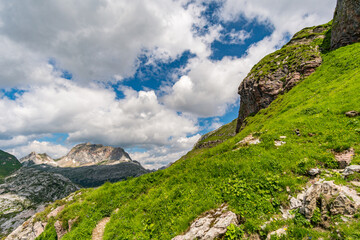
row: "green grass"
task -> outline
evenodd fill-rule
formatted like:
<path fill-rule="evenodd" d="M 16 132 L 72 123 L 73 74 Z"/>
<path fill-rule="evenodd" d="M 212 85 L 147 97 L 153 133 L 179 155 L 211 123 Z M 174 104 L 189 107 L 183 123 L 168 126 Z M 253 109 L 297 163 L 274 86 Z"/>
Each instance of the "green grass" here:
<path fill-rule="evenodd" d="M 336 167 L 332 150 L 341 151 L 351 147 L 355 149 L 357 156 L 360 151 L 360 117 L 348 118 L 344 113 L 351 110 L 360 111 L 360 44 L 354 44 L 323 55 L 323 63 L 316 72 L 286 94 L 278 97 L 268 108 L 260 111 L 257 115 L 248 118 L 248 124 L 238 135 L 211 149 L 194 150 L 166 169 L 114 184 L 108 183 L 97 189 L 87 190 L 80 196 L 81 200 L 69 203 L 58 217 L 66 226 L 69 219 L 80 218 L 71 232 L 65 235 L 63 239 L 91 239 L 91 234 L 98 221 L 110 215 L 112 219 L 106 227 L 104 239 L 169 239 L 184 232 L 192 221 L 204 211 L 215 208 L 225 202 L 229 204 L 231 210 L 240 215 L 244 220 L 243 230 L 247 233 L 258 233 L 263 236 L 281 226 L 282 222 L 261 230 L 260 226 L 271 217 L 278 214 L 280 205 L 288 205 L 288 194 L 285 189 L 289 187 L 292 195 L 296 195 L 309 179 L 305 172 L 312 167 Z M 288 239 L 301 239 L 309 236 L 329 238 L 333 236 L 335 231 L 319 232 L 299 219 L 289 221 Z M 357 237 L 359 224 L 356 220 L 353 224 L 335 226 L 344 236 Z M 246 146 L 238 149 L 237 143 L 249 134 L 256 134 L 261 140 L 261 144 Z M 273 142 L 281 136 L 287 136 L 285 145 L 276 148 Z M 53 236 L 54 228 L 49 226 L 41 236 Z M 296 129 L 300 130 L 300 137 L 294 133 Z"/>
<path fill-rule="evenodd" d="M 207 147 L 213 147 L 217 145 L 234 136 L 235 134 L 237 119 L 236 119 L 231 122 L 222 126 L 219 128 L 202 136 L 201 138 L 195 146 L 195 148 L 203 147 L 204 145 L 208 143 Z"/>
<path fill-rule="evenodd" d="M 330 45 L 330 32 L 332 21 L 323 25 L 306 28 L 295 34 L 291 41 L 280 49 L 266 56 L 258 63 L 254 66 L 248 75 L 255 79 L 259 79 L 280 69 L 286 69 L 290 72 L 299 71 L 303 63 L 313 59 L 320 56 L 320 52 L 323 51 L 324 52 L 329 49 Z M 296 43 L 296 40 L 308 40 L 308 43 L 300 44 Z M 320 31 L 314 32 L 314 29 L 319 29 Z M 284 82 L 287 79 L 283 79 Z"/>
<path fill-rule="evenodd" d="M 2 183 L 4 178 L 12 173 L 21 167 L 21 163 L 16 159 L 16 157 L 10 154 L 0 150 L 0 183 Z"/>

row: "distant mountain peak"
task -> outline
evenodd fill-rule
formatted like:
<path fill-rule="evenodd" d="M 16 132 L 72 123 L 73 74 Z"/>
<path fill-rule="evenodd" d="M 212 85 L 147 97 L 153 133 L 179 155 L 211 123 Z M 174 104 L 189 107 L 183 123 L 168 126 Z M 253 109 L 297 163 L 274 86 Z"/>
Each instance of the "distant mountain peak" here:
<path fill-rule="evenodd" d="M 19 160 L 22 165 L 27 167 L 33 165 L 45 164 L 53 166 L 58 166 L 57 162 L 56 162 L 49 156 L 45 153 L 42 153 L 40 154 L 33 151 L 28 155 L 24 157 Z"/>
<path fill-rule="evenodd" d="M 101 144 L 92 144 L 94 143 L 85 143 L 79 144 L 72 148 L 68 154 L 60 159 L 57 163 L 62 167 L 74 167 L 96 165 L 112 165 L 117 164 L 123 162 L 132 162 L 132 160 L 128 154 L 122 148 L 118 147 L 105 146 Z"/>

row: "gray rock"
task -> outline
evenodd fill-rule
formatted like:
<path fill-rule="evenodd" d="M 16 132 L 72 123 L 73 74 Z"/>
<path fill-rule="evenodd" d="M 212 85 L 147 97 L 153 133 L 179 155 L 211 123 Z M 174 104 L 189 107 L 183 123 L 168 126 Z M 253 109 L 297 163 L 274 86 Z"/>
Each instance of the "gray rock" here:
<path fill-rule="evenodd" d="M 346 214 L 353 215 L 359 207 L 360 203 L 360 197 L 358 196 L 356 191 L 347 187 L 334 184 L 333 181 L 318 181 L 312 185 L 305 191 L 300 211 L 305 217 L 309 219 L 312 217 L 315 210 L 318 206 L 323 216 L 328 210 L 332 215 L 339 214 Z"/>
<path fill-rule="evenodd" d="M 231 224 L 238 225 L 238 220 L 236 214 L 232 212 L 227 210 L 227 206 L 223 204 L 220 208 L 206 212 L 203 217 L 196 219 L 191 225 L 189 230 L 183 235 L 177 236 L 171 240 L 191 240 L 195 239 L 210 240 L 218 238 L 224 235 L 227 231 L 227 227 Z"/>
<path fill-rule="evenodd" d="M 349 165 L 351 166 L 346 167 L 343 173 L 343 176 L 347 177 L 348 176 L 356 172 L 360 173 L 360 165 Z"/>
<path fill-rule="evenodd" d="M 320 169 L 316 168 L 313 168 L 308 171 L 308 172 L 310 176 L 315 176 L 321 173 Z"/>
<path fill-rule="evenodd" d="M 331 48 L 334 49 L 354 43 L 360 41 L 360 2 L 357 0 L 338 0 L 335 12 L 332 26 L 331 39 Z"/>
<path fill-rule="evenodd" d="M 360 113 L 356 111 L 348 111 L 350 112 L 346 112 L 345 115 L 348 117 L 355 117 L 360 115 Z"/>
<path fill-rule="evenodd" d="M 47 223 L 38 222 L 34 222 L 35 215 L 33 217 L 26 221 L 8 236 L 7 236 L 5 240 L 33 240 L 37 237 L 43 232 L 45 228 Z"/>
<path fill-rule="evenodd" d="M 43 210 L 46 204 L 65 197 L 71 193 L 79 189 L 79 188 L 68 179 L 61 175 L 52 173 L 43 172 L 35 169 L 23 167 L 5 179 L 5 183 L 0 185 L 0 212 L 4 212 L 0 216 L 0 235 L 7 235 L 22 224 L 28 219 L 36 213 Z"/>
<path fill-rule="evenodd" d="M 290 208 L 291 210 L 294 209 L 300 208 L 302 205 L 302 201 L 296 198 L 292 197 L 290 200 Z"/>

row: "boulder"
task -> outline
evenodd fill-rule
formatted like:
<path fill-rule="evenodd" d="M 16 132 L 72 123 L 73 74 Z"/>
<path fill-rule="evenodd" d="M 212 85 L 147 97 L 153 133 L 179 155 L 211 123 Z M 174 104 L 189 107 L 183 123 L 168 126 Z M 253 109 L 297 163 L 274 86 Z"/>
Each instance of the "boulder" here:
<path fill-rule="evenodd" d="M 315 176 L 321 173 L 320 169 L 316 168 L 313 168 L 308 171 L 308 172 L 310 176 Z"/>
<path fill-rule="evenodd" d="M 300 211 L 306 218 L 310 219 L 313 215 L 316 208 L 319 208 L 323 216 L 329 211 L 331 215 L 340 214 L 346 214 L 351 215 L 355 214 L 360 205 L 360 197 L 358 196 L 356 191 L 345 186 L 336 185 L 333 181 L 318 181 L 312 185 L 305 191 L 301 206 Z"/>
<path fill-rule="evenodd" d="M 350 112 L 346 112 L 345 115 L 348 117 L 355 117 L 360 115 L 360 113 L 356 111 L 348 111 Z"/>
<path fill-rule="evenodd" d="M 204 213 L 201 217 L 195 220 L 191 225 L 188 231 L 183 235 L 177 236 L 171 240 L 190 240 L 197 239 L 210 240 L 219 238 L 225 234 L 229 225 L 233 224 L 237 225 L 239 223 L 236 214 L 230 211 L 228 211 L 228 207 L 224 204 L 220 208 Z"/>
<path fill-rule="evenodd" d="M 351 166 L 347 166 L 344 171 L 343 174 L 344 177 L 346 177 L 356 172 L 359 173 L 360 173 L 360 165 L 349 165 Z"/>

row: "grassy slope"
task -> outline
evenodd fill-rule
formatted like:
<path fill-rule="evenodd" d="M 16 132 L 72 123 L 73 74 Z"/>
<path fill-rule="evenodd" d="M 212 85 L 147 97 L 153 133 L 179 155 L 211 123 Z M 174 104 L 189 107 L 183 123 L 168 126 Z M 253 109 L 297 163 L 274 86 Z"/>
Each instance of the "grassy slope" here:
<path fill-rule="evenodd" d="M 84 191 L 78 200 L 68 204 L 58 218 L 64 222 L 80 216 L 72 231 L 62 239 L 90 239 L 92 230 L 98 221 L 107 216 L 111 216 L 111 220 L 106 229 L 104 239 L 169 239 L 185 231 L 192 220 L 205 211 L 216 207 L 226 201 L 232 210 L 241 215 L 244 220 L 245 232 L 257 232 L 263 235 L 286 223 L 281 221 L 275 222 L 264 230 L 260 230 L 260 226 L 273 215 L 278 214 L 280 205 L 287 205 L 288 194 L 285 190 L 288 185 L 293 196 L 308 180 L 306 170 L 312 167 L 337 167 L 331 149 L 341 150 L 353 147 L 357 154 L 352 163 L 360 163 L 360 117 L 348 118 L 343 114 L 347 111 L 354 110 L 360 111 L 360 44 L 354 44 L 323 55 L 323 65 L 313 74 L 288 93 L 280 97 L 268 108 L 261 111 L 255 116 L 248 119 L 248 124 L 242 132 L 216 147 L 206 150 L 191 152 L 167 169 L 115 184 L 106 184 L 97 189 Z M 310 228 L 300 215 L 288 222 L 288 238 L 299 239 L 307 236 L 331 238 L 332 232 L 319 232 Z M 337 229 L 346 237 L 360 238 L 360 223 L 355 221 L 351 224 L 333 226 L 333 233 Z M 239 148 L 235 144 L 251 133 L 261 138 L 261 144 Z M 40 239 L 53 239 L 54 229 L 50 223 Z M 283 135 L 287 136 L 285 146 L 274 147 L 274 141 Z M 300 129 L 301 137 L 295 134 L 295 129 Z M 347 184 L 339 177 L 333 176 L 338 181 Z M 39 218 L 45 216 L 45 211 Z M 117 214 L 113 211 L 118 208 Z"/>
<path fill-rule="evenodd" d="M 3 180 L 3 178 L 9 175 L 21 167 L 21 163 L 12 155 L 0 150 L 0 184 Z"/>

